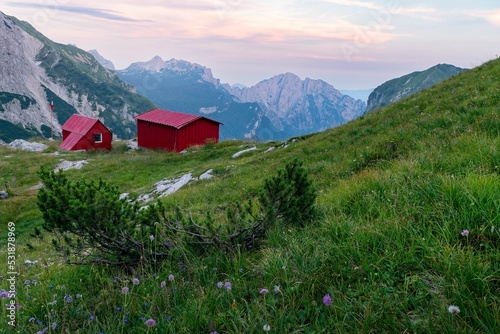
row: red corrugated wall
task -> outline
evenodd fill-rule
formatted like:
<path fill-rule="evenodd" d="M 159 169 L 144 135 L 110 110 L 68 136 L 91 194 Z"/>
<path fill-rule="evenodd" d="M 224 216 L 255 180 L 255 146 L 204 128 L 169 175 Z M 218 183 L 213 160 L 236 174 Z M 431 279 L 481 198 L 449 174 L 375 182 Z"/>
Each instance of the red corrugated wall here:
<path fill-rule="evenodd" d="M 112 134 L 101 122 L 97 122 L 73 148 L 72 150 L 86 150 L 101 149 L 112 150 Z M 102 135 L 102 143 L 95 143 L 94 134 L 101 133 Z"/>
<path fill-rule="evenodd" d="M 167 126 L 149 122 L 145 121 L 137 120 L 137 126 L 138 146 L 143 148 L 158 149 L 165 149 L 171 151 L 175 151 L 175 140 L 177 129 Z"/>
<path fill-rule="evenodd" d="M 179 130 L 177 142 L 177 151 L 181 151 L 191 146 L 196 145 L 204 145 L 208 139 L 218 143 L 219 133 L 219 124 L 214 122 L 209 121 L 205 119 L 201 118 L 183 127 Z"/>

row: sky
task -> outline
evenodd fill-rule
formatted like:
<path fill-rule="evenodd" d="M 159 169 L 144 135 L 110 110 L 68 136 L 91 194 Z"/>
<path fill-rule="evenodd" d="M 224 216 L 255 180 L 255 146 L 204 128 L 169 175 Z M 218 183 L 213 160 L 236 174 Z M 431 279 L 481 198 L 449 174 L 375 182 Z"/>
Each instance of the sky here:
<path fill-rule="evenodd" d="M 117 69 L 124 69 L 134 62 L 147 61 L 157 55 L 166 60 L 174 58 L 193 62 L 211 69 L 214 76 L 225 83 L 251 86 L 260 81 L 282 73 L 291 72 L 302 78 L 321 79 L 339 89 L 350 90 L 374 88 L 388 80 L 416 71 L 421 71 L 440 63 L 445 63 L 465 68 L 475 67 L 500 55 L 500 1 L 496 0 L 310 0 L 179 0 L 0 0 L 0 11 L 28 22 L 44 35 L 58 43 L 75 45 L 84 50 L 96 49 L 104 57 L 112 61 Z"/>

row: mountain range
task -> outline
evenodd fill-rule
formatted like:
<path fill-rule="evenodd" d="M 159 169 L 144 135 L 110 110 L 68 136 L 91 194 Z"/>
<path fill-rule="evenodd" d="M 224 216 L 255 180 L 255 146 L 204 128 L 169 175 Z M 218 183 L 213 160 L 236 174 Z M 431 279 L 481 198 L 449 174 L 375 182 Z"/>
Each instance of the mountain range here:
<path fill-rule="evenodd" d="M 211 70 L 203 66 L 182 60 L 172 59 L 165 61 L 157 56 L 148 61 L 131 64 L 127 69 L 115 71 L 121 79 L 136 88 L 138 93 L 143 95 L 162 108 L 206 116 L 225 124 L 221 129 L 221 139 L 240 138 L 266 140 L 280 140 L 303 134 L 320 131 L 343 124 L 363 114 L 366 106 L 364 102 L 342 94 L 332 86 L 322 80 L 301 79 L 293 73 L 282 74 L 260 82 L 253 87 L 230 86 L 213 77 Z"/>
<path fill-rule="evenodd" d="M 52 41 L 37 31 L 29 24 L 0 12 L 0 73 L 0 140 L 8 141 L 36 136 L 60 136 L 61 126 L 74 113 L 100 118 L 118 138 L 130 138 L 136 135 L 134 116 L 156 107 L 205 116 L 223 123 L 221 130 L 221 139 L 284 140 L 294 136 L 322 131 L 348 122 L 371 110 L 387 105 L 427 87 L 463 70 L 450 65 L 439 65 L 431 69 L 392 80 L 376 88 L 368 97 L 368 105 L 362 100 L 343 94 L 325 81 L 306 78 L 302 79 L 292 73 L 284 73 L 262 81 L 251 87 L 223 84 L 220 79 L 214 78 L 209 68 L 183 60 L 172 59 L 165 61 L 157 55 L 147 62 L 137 62 L 122 70 L 115 70 L 113 63 L 100 55 L 96 50 L 84 51 L 73 45 L 63 45 Z M 365 97 L 368 91 L 358 92 Z M 50 106 L 53 102 L 54 108 L 53 113 Z"/>

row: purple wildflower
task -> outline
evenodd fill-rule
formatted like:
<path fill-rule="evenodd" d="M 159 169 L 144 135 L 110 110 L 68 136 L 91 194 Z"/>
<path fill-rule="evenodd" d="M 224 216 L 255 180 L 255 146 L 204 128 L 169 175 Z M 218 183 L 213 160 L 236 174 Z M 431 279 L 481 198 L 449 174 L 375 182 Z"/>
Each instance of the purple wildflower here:
<path fill-rule="evenodd" d="M 268 289 L 264 288 L 260 290 L 260 294 L 266 294 L 270 291 Z"/>
<path fill-rule="evenodd" d="M 53 322 L 51 327 L 53 331 L 54 330 L 55 330 L 57 326 L 57 323 L 55 322 Z"/>
<path fill-rule="evenodd" d="M 331 296 L 328 294 L 326 294 L 323 298 L 323 302 L 325 305 L 326 306 L 330 306 L 331 304 Z"/>
<path fill-rule="evenodd" d="M 461 234 L 461 235 L 465 237 L 466 236 L 468 236 L 470 232 L 468 232 L 470 231 L 466 229 L 462 231 Z"/>
<path fill-rule="evenodd" d="M 149 237 L 152 242 L 155 238 L 154 235 L 150 235 Z"/>
<path fill-rule="evenodd" d="M 27 285 L 29 285 L 31 283 L 30 280 L 25 280 L 24 284 Z"/>
<path fill-rule="evenodd" d="M 132 282 L 133 282 L 134 285 L 139 285 L 140 282 L 138 278 L 133 278 Z"/>
<path fill-rule="evenodd" d="M 168 276 L 168 280 L 170 281 L 174 281 L 175 278 L 173 274 L 171 274 Z"/>
<path fill-rule="evenodd" d="M 274 292 L 276 293 L 280 292 L 280 287 L 277 285 L 275 285 L 273 289 Z"/>
<path fill-rule="evenodd" d="M 95 319 L 94 316 L 90 315 L 89 320 L 92 321 Z"/>
<path fill-rule="evenodd" d="M 217 286 L 220 290 L 224 285 L 225 284 L 221 281 L 220 280 L 217 284 Z"/>
<path fill-rule="evenodd" d="M 232 287 L 231 283 L 229 282 L 225 282 L 224 285 L 227 291 L 230 291 Z"/>
<path fill-rule="evenodd" d="M 166 286 L 166 282 L 164 281 L 163 280 L 160 284 L 160 287 L 163 288 Z"/>
<path fill-rule="evenodd" d="M 32 322 L 36 320 L 34 317 L 32 317 L 27 321 Z"/>
<path fill-rule="evenodd" d="M 121 289 L 121 293 L 123 294 L 127 294 L 129 292 L 129 288 L 128 287 L 124 287 Z"/>
<path fill-rule="evenodd" d="M 156 326 L 156 321 L 153 319 L 149 319 L 145 321 L 145 325 L 148 327 L 152 327 Z"/>

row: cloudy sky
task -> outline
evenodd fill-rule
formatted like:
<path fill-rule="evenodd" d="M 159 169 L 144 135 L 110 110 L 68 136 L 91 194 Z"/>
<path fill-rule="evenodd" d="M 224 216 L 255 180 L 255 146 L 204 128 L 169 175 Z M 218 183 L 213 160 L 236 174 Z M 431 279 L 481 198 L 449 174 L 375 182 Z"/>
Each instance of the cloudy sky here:
<path fill-rule="evenodd" d="M 194 62 L 212 69 L 214 76 L 230 84 L 241 83 L 249 86 L 280 73 L 291 72 L 303 78 L 322 79 L 341 89 L 366 89 L 373 88 L 388 80 L 414 71 L 426 69 L 438 63 L 447 63 L 468 69 L 500 55 L 500 2 L 495 0 L 295 0 L 108 0 L 0 0 L 0 11 L 29 22 L 38 30 L 54 41 L 65 44 L 74 44 L 85 50 L 96 49 L 119 69 L 125 68 L 134 62 L 149 60 L 157 54 L 166 60 L 173 58 Z"/>

